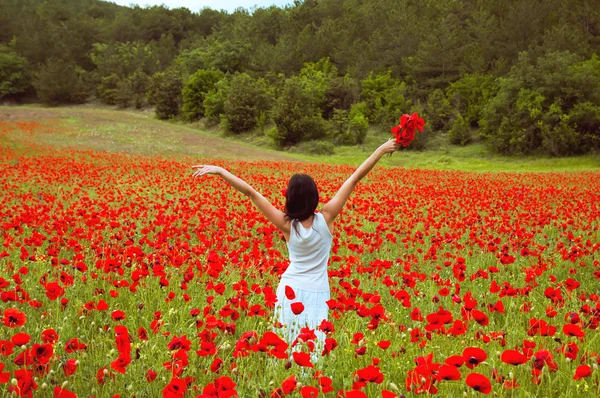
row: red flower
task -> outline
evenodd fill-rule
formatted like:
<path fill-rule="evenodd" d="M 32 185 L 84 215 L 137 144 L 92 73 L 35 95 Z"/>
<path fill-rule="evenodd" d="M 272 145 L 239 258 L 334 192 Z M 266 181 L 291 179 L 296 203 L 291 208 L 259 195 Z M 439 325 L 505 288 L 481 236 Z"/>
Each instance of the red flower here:
<path fill-rule="evenodd" d="M 74 374 L 76 372 L 77 368 L 77 361 L 74 359 L 68 359 L 63 365 L 63 371 L 65 375 L 66 376 L 70 376 Z"/>
<path fill-rule="evenodd" d="M 70 353 L 81 350 L 83 350 L 87 349 L 87 345 L 81 342 L 76 338 L 73 338 L 66 342 L 65 347 L 65 352 Z"/>
<path fill-rule="evenodd" d="M 30 336 L 25 333 L 21 332 L 14 335 L 11 339 L 11 341 L 17 346 L 22 346 L 27 344 L 30 340 Z"/>
<path fill-rule="evenodd" d="M 187 384 L 184 379 L 174 377 L 171 381 L 163 390 L 163 398 L 183 398 L 187 390 Z"/>
<path fill-rule="evenodd" d="M 518 351 L 514 350 L 507 350 L 502 353 L 501 357 L 501 361 L 508 364 L 515 365 L 523 364 L 523 363 L 527 362 L 528 358 L 524 355 Z"/>
<path fill-rule="evenodd" d="M 131 362 L 131 357 L 129 353 L 125 352 L 126 353 L 121 353 L 117 359 L 115 361 L 111 362 L 111 368 L 118 372 L 122 374 L 126 374 L 126 368 Z"/>
<path fill-rule="evenodd" d="M 580 365 L 582 366 L 578 366 L 575 372 L 573 379 L 576 380 L 583 378 L 588 377 L 592 374 L 592 370 L 590 366 L 586 365 Z"/>
<path fill-rule="evenodd" d="M 45 329 L 41 334 L 42 341 L 45 343 L 53 344 L 57 343 L 59 338 L 58 335 L 54 329 Z"/>
<path fill-rule="evenodd" d="M 49 299 L 53 301 L 60 297 L 64 295 L 64 289 L 56 282 L 52 282 L 45 284 L 46 294 L 46 295 Z"/>
<path fill-rule="evenodd" d="M 438 380 L 438 381 L 445 380 L 460 380 L 461 376 L 456 366 L 446 364 L 441 366 L 436 376 Z"/>
<path fill-rule="evenodd" d="M 293 352 L 292 355 L 295 362 L 300 366 L 313 368 L 315 366 L 311 363 L 310 359 L 310 355 L 304 352 Z"/>
<path fill-rule="evenodd" d="M 56 386 L 53 391 L 53 394 L 54 398 L 77 398 L 77 395 L 72 392 L 69 391 L 60 387 L 61 386 Z"/>
<path fill-rule="evenodd" d="M 49 344 L 34 344 L 32 347 L 30 352 L 32 356 L 40 365 L 44 365 L 48 364 L 54 353 L 53 346 Z"/>
<path fill-rule="evenodd" d="M 112 312 L 111 316 L 113 320 L 118 321 L 124 320 L 125 318 L 126 317 L 124 312 L 120 310 L 116 310 Z"/>
<path fill-rule="evenodd" d="M 580 338 L 584 337 L 586 333 L 582 331 L 579 327 L 579 326 L 572 324 L 567 324 L 563 326 L 563 333 L 568 336 L 574 336 Z"/>
<path fill-rule="evenodd" d="M 315 387 L 311 386 L 305 386 L 301 388 L 300 392 L 302 396 L 302 398 L 317 398 L 319 395 L 319 389 Z"/>
<path fill-rule="evenodd" d="M 297 315 L 301 314 L 304 310 L 304 306 L 301 302 L 291 303 L 291 309 L 294 314 Z"/>
<path fill-rule="evenodd" d="M 203 390 L 203 394 L 199 397 L 206 398 L 213 397 L 218 398 L 222 398 L 237 397 L 238 395 L 235 389 L 236 384 L 227 376 L 217 377 L 212 383 L 209 383 Z"/>
<path fill-rule="evenodd" d="M 470 387 L 479 392 L 487 395 L 491 392 L 492 388 L 491 384 L 488 378 L 481 374 L 476 373 L 472 373 L 467 376 L 466 380 L 466 384 Z"/>
<path fill-rule="evenodd" d="M 391 344 L 392 343 L 388 340 L 383 340 L 379 342 L 378 345 L 380 348 L 386 350 Z"/>
<path fill-rule="evenodd" d="M 22 312 L 15 308 L 10 308 L 5 310 L 3 316 L 4 314 L 3 321 L 4 325 L 11 328 L 19 327 L 24 325 L 26 321 L 26 315 Z"/>
<path fill-rule="evenodd" d="M 418 116 L 416 112 L 411 115 L 405 114 L 401 116 L 400 121 L 398 126 L 394 126 L 391 130 L 395 137 L 396 142 L 401 144 L 405 147 L 409 145 L 411 141 L 415 138 L 415 130 L 422 131 L 425 124 L 424 120 Z"/>
<path fill-rule="evenodd" d="M 284 393 L 285 394 L 289 394 L 295 390 L 297 385 L 297 382 L 295 374 L 294 374 L 283 380 L 282 385 L 281 387 Z"/>
<path fill-rule="evenodd" d="M 488 357 L 485 351 L 479 348 L 475 347 L 467 347 L 463 352 L 463 358 L 465 362 L 465 366 L 466 366 L 470 369 L 472 369 L 482 362 Z"/>
<path fill-rule="evenodd" d="M 285 288 L 285 294 L 287 299 L 290 300 L 294 300 L 296 297 L 294 290 L 290 286 L 286 285 Z"/>
<path fill-rule="evenodd" d="M 145 377 L 148 382 L 152 382 L 156 379 L 157 375 L 157 374 L 153 369 L 149 369 L 146 373 Z"/>

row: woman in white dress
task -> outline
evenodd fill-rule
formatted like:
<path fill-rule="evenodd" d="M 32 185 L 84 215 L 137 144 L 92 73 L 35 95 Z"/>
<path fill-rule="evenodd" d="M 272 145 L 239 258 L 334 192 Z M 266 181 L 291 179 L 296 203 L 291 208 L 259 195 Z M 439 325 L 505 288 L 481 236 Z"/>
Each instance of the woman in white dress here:
<path fill-rule="evenodd" d="M 314 331 L 320 344 L 324 342 L 324 334 L 316 329 L 328 318 L 328 307 L 326 303 L 330 298 L 327 265 L 331 248 L 335 220 L 358 182 L 371 170 L 384 154 L 395 152 L 400 145 L 391 139 L 380 146 L 345 182 L 333 198 L 323 206 L 319 213 L 315 212 L 319 200 L 317 187 L 313 179 L 305 174 L 296 174 L 291 177 L 286 192 L 286 203 L 283 211 L 276 208 L 251 186 L 221 167 L 209 165 L 201 165 L 191 166 L 196 170 L 192 176 L 197 177 L 207 174 L 217 174 L 240 192 L 249 197 L 266 218 L 282 231 L 288 246 L 290 261 L 290 265 L 283 274 L 277 290 L 277 301 L 275 313 L 275 319 L 284 326 L 284 337 L 291 346 L 303 326 L 307 326 Z M 298 305 L 292 307 L 292 303 L 302 303 L 304 309 L 299 313 Z M 290 299 L 286 297 L 286 286 Z"/>

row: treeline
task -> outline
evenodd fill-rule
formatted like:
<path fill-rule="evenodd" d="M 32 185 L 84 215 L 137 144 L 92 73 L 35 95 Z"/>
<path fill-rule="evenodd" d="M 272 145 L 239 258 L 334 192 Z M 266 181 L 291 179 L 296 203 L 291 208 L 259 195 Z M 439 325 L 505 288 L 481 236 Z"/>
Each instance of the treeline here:
<path fill-rule="evenodd" d="M 288 7 L 223 12 L 205 8 L 196 13 L 186 9 L 123 7 L 97 0 L 0 0 L 0 99 L 23 101 L 35 99 L 49 105 L 85 102 L 93 97 L 121 107 L 155 106 L 157 117 L 211 120 L 234 134 L 260 129 L 282 147 L 299 144 L 330 152 L 333 145 L 362 143 L 369 125 L 392 126 L 400 114 L 419 111 L 429 124 L 413 147 L 426 148 L 429 139 L 437 134 L 447 134 L 451 143 L 466 146 L 476 135 L 498 153 L 568 155 L 600 150 L 600 59 L 600 8 L 595 0 L 369 0 L 305 0 Z"/>

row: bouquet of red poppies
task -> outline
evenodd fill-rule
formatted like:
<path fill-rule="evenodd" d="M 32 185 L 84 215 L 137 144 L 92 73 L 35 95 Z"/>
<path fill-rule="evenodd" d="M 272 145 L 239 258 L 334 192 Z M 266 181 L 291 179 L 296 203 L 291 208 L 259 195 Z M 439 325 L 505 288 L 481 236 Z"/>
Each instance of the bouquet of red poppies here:
<path fill-rule="evenodd" d="M 409 145 L 412 140 L 414 140 L 416 131 L 417 129 L 420 133 L 425 125 L 424 119 L 420 118 L 417 112 L 416 112 L 411 115 L 407 114 L 403 114 L 400 118 L 399 125 L 392 127 L 391 130 L 392 134 L 394 134 L 396 142 L 401 144 L 405 147 Z"/>

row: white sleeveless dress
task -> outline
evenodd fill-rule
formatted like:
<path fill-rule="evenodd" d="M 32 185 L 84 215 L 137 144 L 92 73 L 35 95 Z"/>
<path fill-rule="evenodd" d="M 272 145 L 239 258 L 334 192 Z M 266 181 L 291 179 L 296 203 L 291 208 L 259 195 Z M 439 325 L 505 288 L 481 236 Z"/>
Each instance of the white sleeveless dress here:
<path fill-rule="evenodd" d="M 297 337 L 301 329 L 306 326 L 315 331 L 319 345 L 324 344 L 325 334 L 317 330 L 323 320 L 327 320 L 329 308 L 326 303 L 330 298 L 330 293 L 327 268 L 333 238 L 324 218 L 321 213 L 315 213 L 312 226 L 306 229 L 297 219 L 291 223 L 290 238 L 287 244 L 289 252 L 290 264 L 282 276 L 277 291 L 277 302 L 275 308 L 275 320 L 286 326 L 279 330 L 290 346 Z M 296 316 L 291 309 L 291 303 L 301 302 L 304 306 L 304 311 Z M 285 286 L 290 286 L 294 291 L 296 297 L 292 300 L 286 299 Z M 320 355 L 320 347 L 315 354 Z"/>

